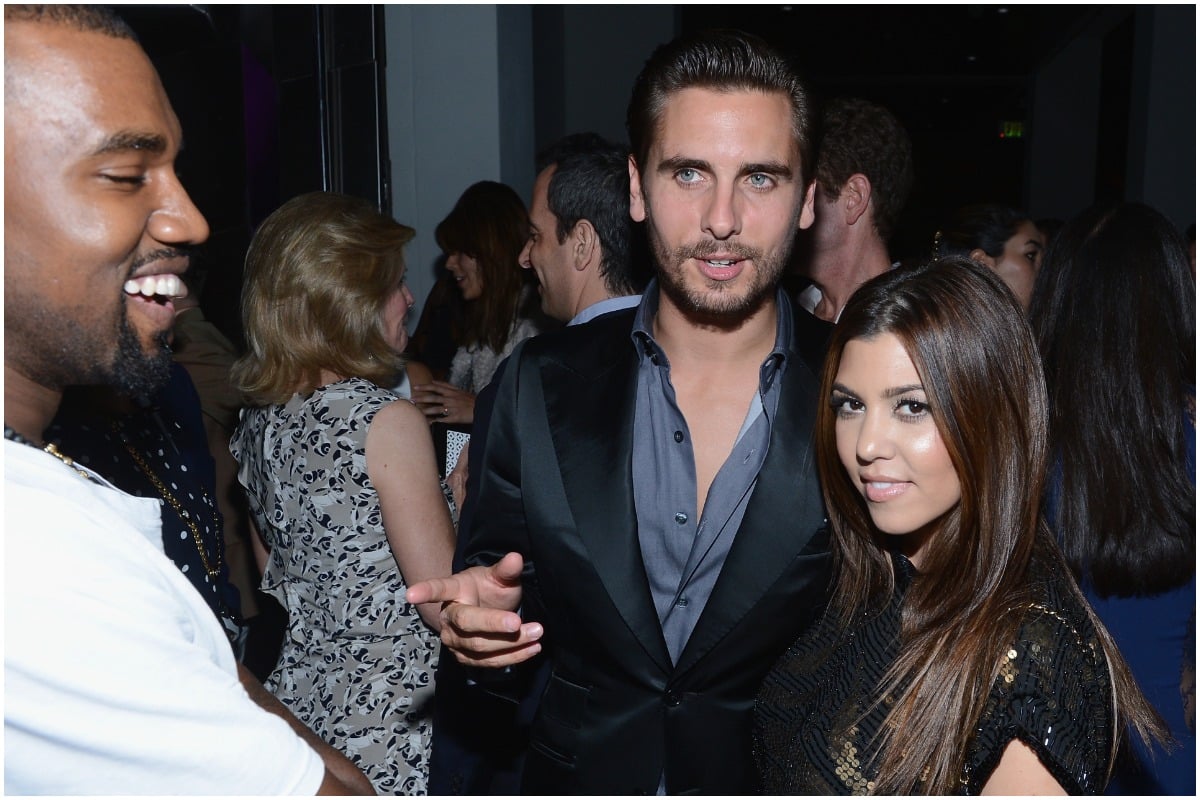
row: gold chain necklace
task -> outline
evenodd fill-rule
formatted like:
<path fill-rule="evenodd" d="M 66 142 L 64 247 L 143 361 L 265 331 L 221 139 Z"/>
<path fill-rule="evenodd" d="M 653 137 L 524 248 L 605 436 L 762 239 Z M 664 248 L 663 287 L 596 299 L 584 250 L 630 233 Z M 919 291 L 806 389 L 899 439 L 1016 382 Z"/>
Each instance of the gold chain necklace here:
<path fill-rule="evenodd" d="M 220 544 L 217 545 L 217 558 L 215 567 L 210 564 L 202 536 L 196 523 L 173 494 L 169 490 L 114 423 L 113 428 L 127 451 L 141 470 L 151 482 L 162 497 L 172 508 L 190 531 L 201 559 L 203 567 L 209 578 L 215 580 L 218 576 L 222 567 Z M 203 488 L 199 487 L 205 501 L 212 502 Z"/>
<path fill-rule="evenodd" d="M 6 439 L 41 450 L 59 460 L 79 475 L 93 484 L 98 482 L 94 476 L 77 465 L 74 460 L 64 454 L 52 443 L 48 443 L 39 448 L 37 444 L 18 433 L 12 427 L 4 425 L 4 435 Z"/>
<path fill-rule="evenodd" d="M 46 453 L 56 458 L 72 469 L 81 476 L 91 482 L 95 482 L 93 476 L 76 464 L 73 459 L 60 452 L 53 443 L 48 443 L 41 449 Z"/>

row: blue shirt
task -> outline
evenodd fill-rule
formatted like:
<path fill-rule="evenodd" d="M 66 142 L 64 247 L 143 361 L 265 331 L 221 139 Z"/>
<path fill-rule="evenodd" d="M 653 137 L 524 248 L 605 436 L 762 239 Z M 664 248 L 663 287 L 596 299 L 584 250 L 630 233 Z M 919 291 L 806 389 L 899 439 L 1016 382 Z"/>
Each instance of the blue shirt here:
<path fill-rule="evenodd" d="M 790 305 L 781 289 L 777 292 L 777 324 L 774 348 L 761 366 L 758 391 L 751 400 L 735 444 L 711 484 L 702 515 L 696 519 L 698 504 L 694 450 L 688 425 L 677 404 L 667 356 L 652 335 L 652 323 L 658 308 L 659 295 L 656 280 L 647 288 L 635 318 L 632 337 L 639 359 L 636 394 L 632 471 L 639 541 L 651 592 L 671 658 L 676 663 L 709 598 L 739 528 L 765 458 L 780 393 L 780 379 L 787 362 L 787 349 L 794 335 Z"/>
<path fill-rule="evenodd" d="M 612 297 L 596 302 L 582 310 L 567 323 L 567 327 L 583 324 L 601 315 L 634 307 L 638 305 L 642 299 L 640 295 L 630 295 L 624 296 Z"/>

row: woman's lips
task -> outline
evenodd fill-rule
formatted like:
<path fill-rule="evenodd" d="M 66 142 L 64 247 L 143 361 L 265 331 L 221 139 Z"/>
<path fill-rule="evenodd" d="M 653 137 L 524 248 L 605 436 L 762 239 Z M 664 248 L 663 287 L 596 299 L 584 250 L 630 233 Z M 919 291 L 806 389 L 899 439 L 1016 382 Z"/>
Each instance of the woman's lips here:
<path fill-rule="evenodd" d="M 879 503 L 886 502 L 903 494 L 907 491 L 911 483 L 906 481 L 877 480 L 873 481 L 863 480 L 863 492 L 869 502 Z"/>

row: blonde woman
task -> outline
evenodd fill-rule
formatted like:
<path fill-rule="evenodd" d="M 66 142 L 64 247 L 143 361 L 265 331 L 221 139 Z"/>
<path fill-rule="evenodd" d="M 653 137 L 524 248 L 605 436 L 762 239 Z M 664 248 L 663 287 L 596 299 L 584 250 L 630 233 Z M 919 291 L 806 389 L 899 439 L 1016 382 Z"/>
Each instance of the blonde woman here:
<path fill-rule="evenodd" d="M 311 193 L 291 200 L 265 220 L 248 249 L 242 314 L 250 352 L 234 367 L 235 380 L 258 405 L 245 410 L 231 444 L 258 533 L 269 550 L 261 588 L 278 599 L 288 612 L 288 626 L 278 664 L 265 684 L 297 717 L 359 764 L 380 793 L 422 794 L 426 789 L 434 672 L 438 655 L 436 608 L 417 608 L 404 601 L 407 584 L 449 572 L 453 548 L 452 520 L 439 481 L 429 429 L 420 410 L 383 388 L 394 384 L 407 336 L 403 325 L 413 298 L 404 283 L 402 247 L 414 233 L 362 200 L 329 193 Z"/>

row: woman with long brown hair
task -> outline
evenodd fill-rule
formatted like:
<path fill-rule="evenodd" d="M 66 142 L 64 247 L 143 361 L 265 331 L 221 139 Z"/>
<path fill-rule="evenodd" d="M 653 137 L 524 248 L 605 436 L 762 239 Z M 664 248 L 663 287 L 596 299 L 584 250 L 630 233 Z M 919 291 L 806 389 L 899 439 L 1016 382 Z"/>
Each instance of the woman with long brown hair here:
<path fill-rule="evenodd" d="M 823 404 L 817 416 L 816 451 L 834 542 L 837 581 L 827 615 L 793 645 L 767 677 L 756 704 L 755 750 L 767 793 L 1092 793 L 1104 790 L 1120 733 L 1128 722 L 1144 738 L 1162 731 L 1115 647 L 1076 587 L 1038 512 L 1046 461 L 1047 398 L 1036 348 L 1018 303 L 993 272 L 966 259 L 949 259 L 887 273 L 865 284 L 849 302 L 833 335 L 822 376 Z"/>
<path fill-rule="evenodd" d="M 480 181 L 467 188 L 446 218 L 435 228 L 435 237 L 446 258 L 446 265 L 465 301 L 463 322 L 458 347 L 452 359 L 446 379 L 412 384 L 412 399 L 432 421 L 466 425 L 473 423 L 475 397 L 490 381 L 497 367 L 519 342 L 541 332 L 549 322 L 541 313 L 531 270 L 522 269 L 518 261 L 531 229 L 525 206 L 512 187 L 493 181 Z"/>

